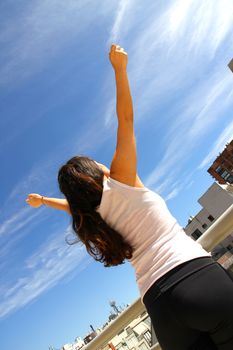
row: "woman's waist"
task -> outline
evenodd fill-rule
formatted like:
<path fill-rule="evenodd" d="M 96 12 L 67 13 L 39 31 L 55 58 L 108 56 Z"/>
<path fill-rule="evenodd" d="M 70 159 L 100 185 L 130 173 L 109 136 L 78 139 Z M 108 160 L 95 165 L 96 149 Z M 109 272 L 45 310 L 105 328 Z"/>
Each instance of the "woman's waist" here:
<path fill-rule="evenodd" d="M 153 283 L 146 292 L 143 297 L 143 303 L 149 304 L 173 286 L 192 274 L 208 266 L 216 263 L 211 256 L 201 256 L 203 257 L 198 257 L 188 261 L 184 262 L 173 268 Z"/>

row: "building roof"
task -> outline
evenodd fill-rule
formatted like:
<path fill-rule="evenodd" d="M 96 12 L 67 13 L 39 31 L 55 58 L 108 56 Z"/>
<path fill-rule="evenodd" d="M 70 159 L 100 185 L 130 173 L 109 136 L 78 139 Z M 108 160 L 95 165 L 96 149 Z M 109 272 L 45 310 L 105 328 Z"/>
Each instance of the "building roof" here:
<path fill-rule="evenodd" d="M 219 184 L 219 186 L 230 194 L 233 195 L 233 184 Z"/>

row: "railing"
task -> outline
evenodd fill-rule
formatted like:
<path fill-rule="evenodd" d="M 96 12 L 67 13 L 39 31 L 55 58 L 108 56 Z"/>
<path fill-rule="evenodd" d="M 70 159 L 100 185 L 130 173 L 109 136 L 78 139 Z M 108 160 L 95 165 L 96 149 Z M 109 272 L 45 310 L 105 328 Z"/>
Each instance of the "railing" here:
<path fill-rule="evenodd" d="M 233 229 L 233 205 L 231 205 L 210 227 L 210 228 L 205 231 L 201 237 L 197 240 L 207 251 L 211 251 L 214 247 L 224 239 L 230 234 L 232 233 Z"/>
<path fill-rule="evenodd" d="M 105 329 L 94 339 L 85 347 L 85 350 L 100 350 L 107 346 L 108 342 L 110 342 L 112 338 L 124 328 L 133 320 L 145 311 L 145 307 L 141 302 L 140 297 L 132 304 L 122 313 Z M 233 205 L 231 205 L 225 212 L 222 216 L 217 219 L 211 226 L 198 240 L 198 241 L 207 251 L 211 251 L 216 245 L 228 236 L 233 232 Z M 161 349 L 158 343 L 151 347 L 151 350 L 161 350 Z"/>

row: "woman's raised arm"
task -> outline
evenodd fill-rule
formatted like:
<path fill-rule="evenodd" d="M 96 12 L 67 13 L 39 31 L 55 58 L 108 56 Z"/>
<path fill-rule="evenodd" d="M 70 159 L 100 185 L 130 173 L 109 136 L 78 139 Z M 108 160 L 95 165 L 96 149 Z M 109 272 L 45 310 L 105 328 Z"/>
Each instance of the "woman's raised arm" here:
<path fill-rule="evenodd" d="M 109 55 L 109 58 L 115 72 L 116 86 L 116 97 L 117 101 L 116 105 L 118 121 L 117 140 L 116 149 L 112 161 L 110 171 L 110 176 L 114 179 L 131 186 L 136 187 L 144 187 L 137 175 L 137 167 L 136 144 L 134 129 L 133 104 L 127 74 L 127 67 L 128 57 L 124 49 L 117 45 L 112 45 Z"/>
<path fill-rule="evenodd" d="M 65 211 L 70 214 L 70 210 L 69 205 L 66 199 L 51 198 L 47 197 L 37 194 L 29 194 L 26 200 L 26 201 L 30 206 L 34 208 L 38 208 L 42 205 L 46 205 L 55 209 L 61 210 Z"/>

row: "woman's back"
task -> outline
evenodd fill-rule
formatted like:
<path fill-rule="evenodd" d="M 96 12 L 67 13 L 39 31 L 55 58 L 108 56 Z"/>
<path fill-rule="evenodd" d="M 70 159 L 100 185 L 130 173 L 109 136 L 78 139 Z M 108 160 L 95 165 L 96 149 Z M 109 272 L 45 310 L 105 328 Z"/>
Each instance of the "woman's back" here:
<path fill-rule="evenodd" d="M 123 184 L 109 177 L 104 183 L 102 199 L 99 207 L 97 210 L 103 219 L 124 237 L 133 247 L 133 256 L 130 260 L 135 269 L 137 281 L 142 297 L 150 286 L 158 279 L 173 268 L 182 263 L 198 257 L 210 255 L 199 244 L 188 237 L 169 211 L 164 200 L 159 195 L 145 187 L 138 188 Z"/>

